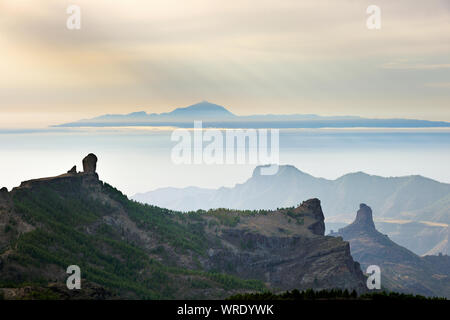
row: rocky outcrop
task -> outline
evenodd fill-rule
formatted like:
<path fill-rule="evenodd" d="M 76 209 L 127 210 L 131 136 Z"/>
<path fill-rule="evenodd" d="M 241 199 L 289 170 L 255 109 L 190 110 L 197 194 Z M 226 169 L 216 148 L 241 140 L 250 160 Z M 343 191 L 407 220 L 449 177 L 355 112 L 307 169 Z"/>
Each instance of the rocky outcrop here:
<path fill-rule="evenodd" d="M 180 291 L 170 297 L 227 297 L 233 292 L 209 280 L 196 282 L 191 279 L 193 275 L 218 275 L 217 280 L 229 282 L 228 278 L 220 280 L 224 273 L 239 280 L 254 280 L 272 290 L 311 289 L 324 289 L 341 288 L 363 292 L 365 288 L 365 278 L 358 263 L 353 260 L 348 243 L 338 238 L 324 236 L 324 216 L 319 199 L 306 200 L 300 206 L 270 211 L 237 211 L 222 209 L 198 213 L 184 214 L 132 202 L 117 190 L 99 180 L 95 172 L 97 157 L 91 153 L 83 161 L 84 173 L 68 173 L 55 177 L 26 181 L 11 191 L 10 196 L 16 200 L 9 204 L 14 215 L 27 217 L 46 239 L 51 239 L 51 248 L 32 237 L 29 244 L 39 249 L 39 258 L 29 255 L 29 251 L 20 252 L 24 261 L 36 259 L 37 265 L 17 265 L 17 260 L 9 259 L 4 260 L 3 273 L 11 281 L 32 275 L 54 283 L 56 273 L 63 280 L 66 276 L 65 270 L 46 260 L 54 255 L 65 257 L 68 251 L 79 250 L 74 253 L 86 265 L 93 264 L 98 270 L 111 269 L 111 264 L 108 259 L 89 260 L 94 255 L 90 252 L 101 247 L 101 256 L 109 257 L 117 263 L 117 268 L 128 271 L 111 277 L 115 281 L 127 280 L 132 285 L 121 292 L 126 296 L 142 283 L 152 284 L 154 279 L 179 279 L 171 281 L 173 292 Z M 152 275 L 151 268 L 146 267 L 148 261 L 158 261 L 158 265 L 164 266 L 160 274 Z M 173 270 L 185 270 L 185 276 L 169 274 Z M 162 284 L 158 296 L 164 294 L 166 283 Z M 132 258 L 140 259 L 140 263 L 126 263 Z M 12 243 L 8 237 L 4 244 Z M 105 275 L 102 281 L 110 281 Z M 62 232 L 67 238 L 61 239 Z M 27 205 L 20 206 L 21 201 Z"/>
<path fill-rule="evenodd" d="M 91 153 L 83 159 L 83 172 L 86 173 L 95 173 L 96 171 L 96 167 L 98 159 L 96 155 L 92 153 Z"/>
<path fill-rule="evenodd" d="M 4 187 L 0 189 L 0 200 L 6 198 L 8 195 L 8 189 Z"/>
<path fill-rule="evenodd" d="M 347 236 L 352 237 L 357 234 L 370 234 L 376 237 L 379 236 L 386 237 L 381 234 L 376 230 L 374 222 L 371 208 L 365 204 L 360 204 L 360 207 L 357 213 L 355 220 L 349 225 L 339 230 L 339 234 L 345 235 L 344 240 Z"/>
<path fill-rule="evenodd" d="M 76 174 L 77 173 L 77 169 L 76 166 L 74 166 L 66 173 L 71 174 Z"/>
<path fill-rule="evenodd" d="M 325 233 L 325 225 L 324 221 L 325 219 L 324 215 L 322 211 L 320 200 L 316 198 L 305 201 L 299 207 L 294 210 L 296 213 L 305 215 L 306 214 L 310 214 L 315 221 L 315 222 L 308 226 L 308 227 L 314 234 L 323 236 Z"/>
<path fill-rule="evenodd" d="M 22 182 L 18 188 L 37 188 L 40 186 L 44 186 L 50 183 L 55 186 L 60 185 L 60 188 L 65 189 L 63 188 L 76 184 L 73 182 L 79 181 L 86 186 L 97 187 L 98 177 L 96 170 L 97 157 L 91 153 L 83 159 L 84 174 L 77 173 L 76 166 L 74 166 L 66 173 L 58 176 L 35 179 Z"/>
<path fill-rule="evenodd" d="M 324 236 L 324 218 L 319 199 L 311 199 L 304 202 L 296 208 L 281 209 L 265 215 L 247 216 L 240 216 L 239 222 L 236 226 L 221 229 L 220 235 L 221 245 L 217 246 L 212 241 L 208 259 L 203 261 L 207 269 L 230 273 L 242 278 L 255 278 L 269 284 L 270 287 L 282 290 L 303 289 L 313 288 L 317 289 L 344 288 L 361 292 L 365 291 L 365 279 L 358 263 L 354 261 L 350 254 L 350 248 L 348 243 L 336 238 Z"/>
<path fill-rule="evenodd" d="M 365 204 L 360 204 L 360 208 L 357 212 L 357 215 L 355 220 L 353 224 L 357 227 L 366 230 L 374 230 L 375 226 L 373 220 L 372 211 L 370 207 Z"/>
<path fill-rule="evenodd" d="M 434 266 L 430 259 L 424 259 L 405 248 L 392 241 L 385 235 L 376 230 L 373 220 L 371 208 L 364 204 L 361 204 L 354 222 L 335 233 L 330 233 L 331 236 L 341 237 L 350 243 L 351 253 L 354 259 L 359 262 L 364 270 L 371 265 L 377 265 L 381 268 L 382 283 L 382 287 L 390 290 L 429 296 L 443 296 L 450 297 L 450 275 L 444 274 Z"/>
<path fill-rule="evenodd" d="M 301 290 L 311 288 L 318 290 L 336 288 L 354 290 L 365 292 L 365 279 L 358 263 L 354 262 L 350 254 L 350 248 L 348 243 L 336 238 L 329 237 L 287 236 L 267 236 L 234 228 L 223 230 L 221 241 L 228 245 L 218 248 L 212 247 L 209 251 L 209 257 L 205 264 L 207 269 L 230 273 L 242 278 L 261 280 L 277 290 L 290 290 L 297 289 Z M 235 250 L 229 248 L 240 248 Z"/>
<path fill-rule="evenodd" d="M 4 209 L 5 208 L 9 205 L 10 201 L 10 197 L 8 191 L 8 189 L 4 187 L 0 189 L 0 210 Z"/>

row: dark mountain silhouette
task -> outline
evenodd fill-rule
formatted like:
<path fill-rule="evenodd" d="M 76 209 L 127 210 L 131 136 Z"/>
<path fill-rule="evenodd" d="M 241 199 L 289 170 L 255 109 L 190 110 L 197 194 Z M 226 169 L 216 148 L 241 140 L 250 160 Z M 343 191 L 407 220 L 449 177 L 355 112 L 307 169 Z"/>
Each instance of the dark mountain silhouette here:
<path fill-rule="evenodd" d="M 129 126 L 162 126 L 193 127 L 193 120 L 199 120 L 203 121 L 203 127 L 230 128 L 322 128 L 326 127 L 335 128 L 370 127 L 404 128 L 433 127 L 450 127 L 450 123 L 442 121 L 433 121 L 409 119 L 370 119 L 353 116 L 322 116 L 310 114 L 296 114 L 278 115 L 274 114 L 239 116 L 228 111 L 225 107 L 204 101 L 184 108 L 178 108 L 170 112 L 157 114 L 158 113 L 147 113 L 143 111 L 123 115 L 117 114 L 110 114 L 97 117 L 59 125 L 61 127 L 86 127 Z"/>
<path fill-rule="evenodd" d="M 205 118 L 208 119 L 235 118 L 236 116 L 232 113 L 222 106 L 203 101 L 204 102 L 199 103 L 183 108 L 178 108 L 168 113 L 163 113 L 159 115 L 164 116 L 171 118 L 201 120 Z"/>
<path fill-rule="evenodd" d="M 421 258 L 412 252 L 390 240 L 389 237 L 377 231 L 373 221 L 371 208 L 364 204 L 361 204 L 354 222 L 335 233 L 329 234 L 332 236 L 341 237 L 350 243 L 351 253 L 355 260 L 359 262 L 364 270 L 371 265 L 378 265 L 381 269 L 382 283 L 382 287 L 393 291 L 420 294 L 428 296 L 443 296 L 450 297 L 450 262 L 447 256 L 437 256 L 433 258 Z M 434 259 L 438 261 L 433 263 Z"/>

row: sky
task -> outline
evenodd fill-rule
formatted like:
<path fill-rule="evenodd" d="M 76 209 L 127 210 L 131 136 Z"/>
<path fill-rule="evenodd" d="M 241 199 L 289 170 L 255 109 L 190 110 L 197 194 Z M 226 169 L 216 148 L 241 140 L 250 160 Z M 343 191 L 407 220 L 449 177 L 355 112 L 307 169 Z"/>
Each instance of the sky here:
<path fill-rule="evenodd" d="M 75 0 L 0 0 L 0 128 L 21 127 L 42 127 L 108 113 L 127 113 L 137 111 L 164 112 L 205 100 L 225 106 L 233 113 L 241 115 L 261 113 L 312 113 L 324 115 L 355 115 L 379 118 L 396 117 L 450 121 L 450 0 L 414 0 L 316 0 L 312 1 L 290 0 L 249 0 L 229 1 L 207 0 Z M 81 30 L 70 30 L 66 28 L 67 6 L 77 3 L 81 10 Z M 367 7 L 373 4 L 381 8 L 381 30 L 370 30 L 366 27 Z"/>

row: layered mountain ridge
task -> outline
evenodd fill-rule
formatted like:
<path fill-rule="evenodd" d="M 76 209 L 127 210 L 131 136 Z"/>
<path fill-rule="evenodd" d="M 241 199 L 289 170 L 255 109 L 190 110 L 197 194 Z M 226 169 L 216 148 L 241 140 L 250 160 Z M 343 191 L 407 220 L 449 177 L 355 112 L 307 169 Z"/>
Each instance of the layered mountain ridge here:
<path fill-rule="evenodd" d="M 298 199 L 319 198 L 327 216 L 326 223 L 333 229 L 337 229 L 332 224 L 346 224 L 352 220 L 355 205 L 361 203 L 369 203 L 377 214 L 377 218 L 375 222 L 382 231 L 389 234 L 393 240 L 420 255 L 427 253 L 443 241 L 448 233 L 448 224 L 450 224 L 450 202 L 446 201 L 450 196 L 450 184 L 442 183 L 421 176 L 385 177 L 370 175 L 362 172 L 350 173 L 334 180 L 317 178 L 290 165 L 281 165 L 276 175 L 260 175 L 260 167 L 256 167 L 251 177 L 243 183 L 230 188 L 224 187 L 217 189 L 205 189 L 193 187 L 185 188 L 166 188 L 133 195 L 133 199 L 141 202 L 183 211 L 224 207 L 243 210 L 266 209 L 294 206 L 298 204 Z"/>
<path fill-rule="evenodd" d="M 382 287 L 397 292 L 414 293 L 429 296 L 443 296 L 450 297 L 450 261 L 448 256 L 420 257 L 407 249 L 398 245 L 394 242 L 390 240 L 388 236 L 377 231 L 374 224 L 371 208 L 365 204 L 361 204 L 356 216 L 354 222 L 336 232 L 329 234 L 332 236 L 341 237 L 350 243 L 351 253 L 355 260 L 361 263 L 363 270 L 371 265 L 376 265 L 380 267 L 381 271 Z"/>
<path fill-rule="evenodd" d="M 335 237 L 324 236 L 324 217 L 319 199 L 311 199 L 296 207 L 276 210 L 245 211 L 221 209 L 183 213 L 131 201 L 115 188 L 101 181 L 95 171 L 97 158 L 91 154 L 83 160 L 83 172 L 77 172 L 76 166 L 61 176 L 26 181 L 10 192 L 4 189 L 0 193 L 0 288 L 6 298 L 26 298 L 37 292 L 56 298 L 72 297 L 62 290 L 67 276 L 66 269 L 69 265 L 78 265 L 82 271 L 83 282 L 89 290 L 80 297 L 85 298 L 88 291 L 94 298 L 173 298 L 206 299 L 223 298 L 239 292 L 253 292 L 268 289 L 274 290 L 347 288 L 361 292 L 365 291 L 365 278 L 358 264 L 351 257 L 349 244 Z"/>
<path fill-rule="evenodd" d="M 224 187 L 217 189 L 205 189 L 193 187 L 185 188 L 166 188 L 167 191 L 185 191 L 183 195 L 194 200 L 178 203 L 177 195 L 168 193 L 165 198 L 160 192 L 159 199 L 152 199 L 152 193 L 163 189 L 133 195 L 134 200 L 165 206 L 172 209 L 186 211 L 231 206 L 235 209 L 250 210 L 256 209 L 283 207 L 297 205 L 296 194 L 304 198 L 317 198 L 321 200 L 328 217 L 340 217 L 344 219 L 350 219 L 355 203 L 365 202 L 370 204 L 378 211 L 378 217 L 394 219 L 412 219 L 446 223 L 450 223 L 450 207 L 443 206 L 440 211 L 436 213 L 429 211 L 428 207 L 450 196 L 450 184 L 443 183 L 418 175 L 399 177 L 384 177 L 358 172 L 346 174 L 334 180 L 318 178 L 299 170 L 291 165 L 281 165 L 276 175 L 260 175 L 261 165 L 255 168 L 251 177 L 245 182 L 230 188 Z M 206 193 L 200 196 L 211 195 L 199 201 L 196 194 L 199 190 Z M 268 198 L 265 194 L 271 194 Z"/>

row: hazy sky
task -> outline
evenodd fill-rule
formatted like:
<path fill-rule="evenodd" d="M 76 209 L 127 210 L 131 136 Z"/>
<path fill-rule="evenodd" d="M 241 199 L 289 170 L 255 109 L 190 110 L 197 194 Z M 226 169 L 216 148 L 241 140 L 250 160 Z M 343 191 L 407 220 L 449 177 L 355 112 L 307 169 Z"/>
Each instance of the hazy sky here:
<path fill-rule="evenodd" d="M 90 117 L 105 113 L 126 113 L 135 111 L 162 112 L 204 100 L 223 105 L 236 114 L 268 113 L 314 113 L 326 115 L 347 114 L 376 117 L 399 117 L 450 120 L 450 0 L 369 0 L 241 0 L 237 1 L 199 0 L 0 0 L 0 127 L 42 126 Z M 366 26 L 366 9 L 373 3 L 381 8 L 382 30 L 368 30 Z M 81 30 L 66 29 L 67 8 L 71 3 L 81 6 Z"/>

